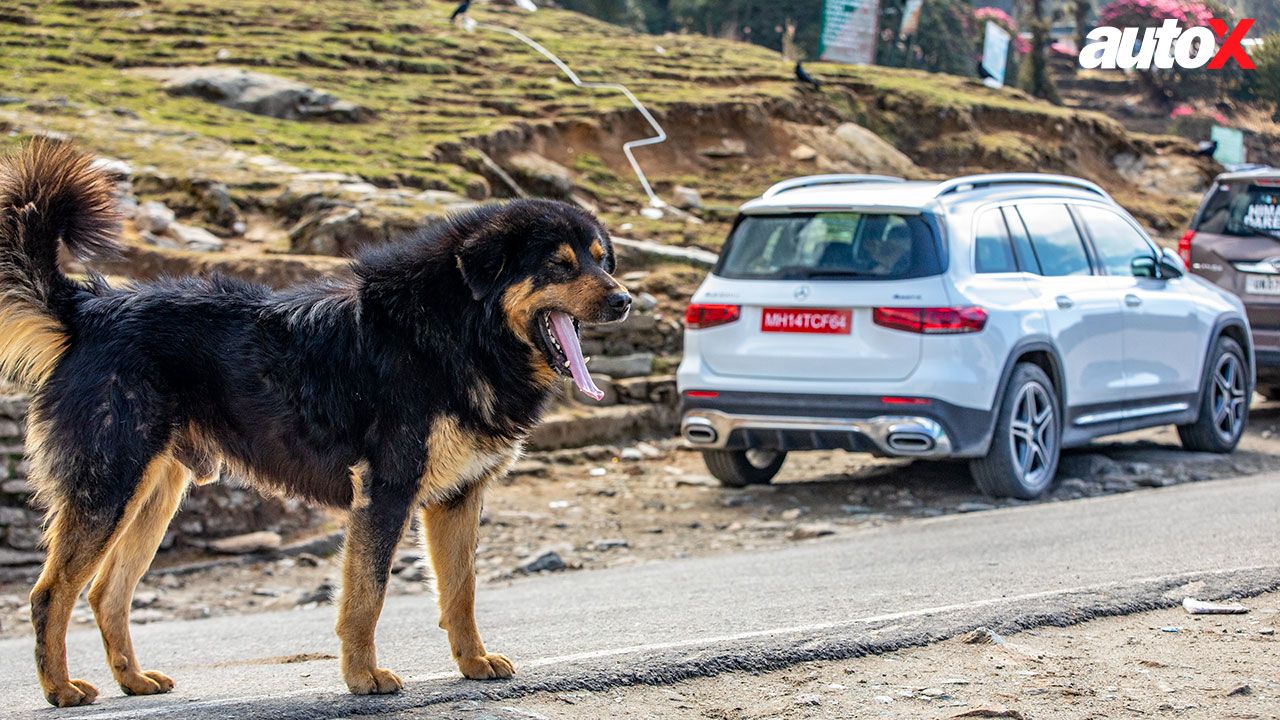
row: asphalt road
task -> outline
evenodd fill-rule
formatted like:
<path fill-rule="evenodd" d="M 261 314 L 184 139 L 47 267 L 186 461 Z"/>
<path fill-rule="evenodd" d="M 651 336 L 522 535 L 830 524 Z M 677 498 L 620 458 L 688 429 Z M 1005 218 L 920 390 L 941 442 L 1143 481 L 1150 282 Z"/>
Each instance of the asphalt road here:
<path fill-rule="evenodd" d="M 134 628 L 143 667 L 166 671 L 179 683 L 172 695 L 126 698 L 110 680 L 96 631 L 77 629 L 70 637 L 72 675 L 92 681 L 104 693 L 95 706 L 58 711 L 45 706 L 34 679 L 31 638 L 0 641 L 0 717 L 311 718 L 377 714 L 467 698 L 515 696 L 539 690 L 596 689 L 624 683 L 661 682 L 736 669 L 766 669 L 804 660 L 848 657 L 930 642 L 983 624 L 1007 631 L 1047 623 L 1059 624 L 1172 604 L 1188 593 L 1206 597 L 1255 593 L 1280 587 L 1280 472 L 1079 501 L 1050 503 L 912 522 L 802 543 L 780 550 L 530 578 L 480 590 L 478 617 L 489 647 L 512 656 L 520 672 L 511 682 L 479 683 L 457 679 L 429 597 L 399 597 L 388 603 L 379 630 L 380 660 L 408 680 L 406 693 L 384 699 L 346 696 L 337 668 L 333 608 L 154 624 Z"/>

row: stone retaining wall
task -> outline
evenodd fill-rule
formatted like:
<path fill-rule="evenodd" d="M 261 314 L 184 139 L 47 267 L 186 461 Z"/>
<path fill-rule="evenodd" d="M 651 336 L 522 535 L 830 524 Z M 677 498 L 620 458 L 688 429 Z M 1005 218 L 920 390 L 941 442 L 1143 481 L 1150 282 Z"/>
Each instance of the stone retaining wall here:
<path fill-rule="evenodd" d="M 167 548 L 177 545 L 202 546 L 210 539 L 264 530 L 290 535 L 316 526 L 327 520 L 328 514 L 292 499 L 264 498 L 255 491 L 226 478 L 221 482 L 192 489 L 173 523 L 162 547 Z M 24 455 L 24 425 L 28 399 L 19 395 L 0 396 L 0 567 L 33 564 L 43 560 L 40 544 L 43 511 L 30 503 L 32 490 L 27 480 L 28 463 Z"/>

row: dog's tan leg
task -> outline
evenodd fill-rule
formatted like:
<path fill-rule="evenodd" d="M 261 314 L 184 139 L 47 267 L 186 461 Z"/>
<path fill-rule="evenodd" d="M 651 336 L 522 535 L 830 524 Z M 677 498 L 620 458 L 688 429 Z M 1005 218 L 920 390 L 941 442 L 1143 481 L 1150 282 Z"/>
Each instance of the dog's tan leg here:
<path fill-rule="evenodd" d="M 141 670 L 132 643 L 128 625 L 131 605 L 135 587 L 151 563 L 172 518 L 182 500 L 190 480 L 190 472 L 176 461 L 169 461 L 164 467 L 156 469 L 159 476 L 148 497 L 142 503 L 137 515 L 125 526 L 102 564 L 88 594 L 88 600 L 94 611 L 102 636 L 108 663 L 115 679 L 125 693 L 131 695 L 147 695 L 168 692 L 175 686 L 173 680 L 159 672 Z"/>
<path fill-rule="evenodd" d="M 487 652 L 481 639 L 474 617 L 475 583 L 475 559 L 483 493 L 485 483 L 478 483 L 466 489 L 464 495 L 452 501 L 427 505 L 422 512 L 422 524 L 436 579 L 440 613 L 440 627 L 446 630 L 453 655 L 463 675 L 473 679 L 509 678 L 515 671 L 511 660 L 500 654 Z"/>
<path fill-rule="evenodd" d="M 412 496 L 412 491 L 383 490 L 372 497 L 360 498 L 350 512 L 344 556 L 344 582 L 339 607 L 336 631 L 341 641 L 341 665 L 344 678 L 351 692 L 357 694 L 387 694 L 399 691 L 404 684 L 395 673 L 376 665 L 375 630 L 382 608 L 393 555 L 407 523 Z"/>
<path fill-rule="evenodd" d="M 69 678 L 66 655 L 66 634 L 71 614 L 77 597 L 94 573 L 107 550 L 111 531 L 92 522 L 85 522 L 73 508 L 65 507 L 57 511 L 46 533 L 48 552 L 44 568 L 30 595 L 32 620 L 36 638 L 35 657 L 39 682 L 48 702 L 56 707 L 64 707 L 91 704 L 99 692 L 86 681 Z"/>
<path fill-rule="evenodd" d="M 91 704 L 99 692 L 88 682 L 69 678 L 66 654 L 66 633 L 77 596 L 99 568 L 123 529 L 135 518 L 170 462 L 168 455 L 160 455 L 149 463 L 122 506 L 93 505 L 90 509 L 64 500 L 55 505 L 45 536 L 48 550 L 43 570 L 30 595 L 32 620 L 35 632 L 35 655 L 38 677 L 46 698 L 53 705 L 60 707 Z"/>

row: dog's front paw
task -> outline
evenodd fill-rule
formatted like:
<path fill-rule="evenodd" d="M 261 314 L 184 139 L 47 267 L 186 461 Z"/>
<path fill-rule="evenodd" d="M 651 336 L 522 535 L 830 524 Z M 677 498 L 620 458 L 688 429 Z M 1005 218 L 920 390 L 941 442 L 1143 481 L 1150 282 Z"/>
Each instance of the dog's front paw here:
<path fill-rule="evenodd" d="M 150 695 L 170 692 L 175 687 L 175 682 L 165 674 L 155 671 L 146 671 L 139 673 L 134 673 L 120 677 L 118 682 L 122 690 L 128 695 Z"/>
<path fill-rule="evenodd" d="M 359 695 L 381 695 L 399 692 L 403 687 L 403 682 L 394 672 L 381 668 L 375 668 L 370 671 L 353 673 L 347 677 L 346 681 L 351 693 Z"/>
<path fill-rule="evenodd" d="M 97 689 L 86 681 L 72 678 L 67 684 L 59 686 L 46 693 L 45 697 L 50 704 L 56 707 L 68 707 L 86 705 L 93 703 L 98 695 Z"/>
<path fill-rule="evenodd" d="M 496 653 L 487 653 L 482 656 L 467 658 L 460 658 L 457 663 L 463 675 L 468 678 L 478 680 L 509 678 L 513 676 L 515 672 L 514 664 L 504 655 Z"/>

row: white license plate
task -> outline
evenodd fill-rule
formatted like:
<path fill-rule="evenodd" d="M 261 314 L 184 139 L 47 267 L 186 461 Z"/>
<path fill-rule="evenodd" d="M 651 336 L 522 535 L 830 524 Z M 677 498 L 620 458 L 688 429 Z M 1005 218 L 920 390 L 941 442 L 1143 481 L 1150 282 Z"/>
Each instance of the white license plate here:
<path fill-rule="evenodd" d="M 1250 294 L 1265 295 L 1280 295 L 1280 276 L 1248 276 L 1246 279 L 1246 292 Z"/>

